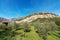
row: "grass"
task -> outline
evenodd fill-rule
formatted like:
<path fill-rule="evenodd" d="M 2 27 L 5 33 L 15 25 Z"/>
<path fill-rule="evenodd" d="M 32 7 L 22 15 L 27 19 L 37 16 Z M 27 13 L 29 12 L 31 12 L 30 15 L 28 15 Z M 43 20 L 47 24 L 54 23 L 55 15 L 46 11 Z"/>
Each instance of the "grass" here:
<path fill-rule="evenodd" d="M 35 31 L 36 31 L 32 25 L 31 27 L 31 31 L 29 32 L 25 32 L 22 30 L 16 30 L 16 34 L 17 32 L 18 34 L 11 38 L 12 37 L 7 36 L 5 38 L 7 37 L 8 39 L 6 40 L 43 40 L 42 37 L 39 36 Z M 60 38 L 58 37 L 60 35 L 57 33 L 60 33 L 60 31 L 55 31 L 57 32 L 50 32 L 50 35 L 48 35 L 47 40 L 60 40 Z M 55 35 L 59 35 L 57 36 Z M 2 40 L 1 38 L 0 40 Z"/>
<path fill-rule="evenodd" d="M 22 33 L 24 33 L 24 37 L 22 38 L 20 38 L 20 34 L 18 35 L 16 35 L 16 40 L 44 40 L 40 37 L 39 36 L 36 32 L 35 33 L 34 27 L 32 27 L 30 32 L 23 32 L 23 30 L 19 30 L 15 32 Z"/>
<path fill-rule="evenodd" d="M 50 36 L 56 40 L 60 40 L 60 38 L 58 37 L 59 35 L 58 34 L 54 32 L 50 32 L 50 35 L 48 36 Z M 57 34 L 58 36 L 56 36 Z"/>
<path fill-rule="evenodd" d="M 56 39 L 49 35 L 47 39 L 48 40 L 56 40 Z"/>
<path fill-rule="evenodd" d="M 42 40 L 41 36 L 40 38 L 39 35 L 35 32 L 34 27 L 30 28 L 33 30 L 27 33 L 28 32 L 25 32 L 26 40 Z"/>
<path fill-rule="evenodd" d="M 16 36 L 16 40 L 43 40 L 35 31 L 33 26 L 32 25 L 31 30 L 30 32 L 24 32 L 23 30 L 19 30 L 16 32 L 18 32 L 22 33 L 20 32 L 24 33 L 24 37 L 22 38 L 20 38 L 20 35 L 18 35 Z M 50 34 L 49 36 L 48 34 L 47 40 L 60 40 L 60 38 L 56 36 L 51 33 Z M 58 34 L 56 33 L 55 33 L 56 35 Z M 60 31 L 55 31 L 58 32 Z"/>

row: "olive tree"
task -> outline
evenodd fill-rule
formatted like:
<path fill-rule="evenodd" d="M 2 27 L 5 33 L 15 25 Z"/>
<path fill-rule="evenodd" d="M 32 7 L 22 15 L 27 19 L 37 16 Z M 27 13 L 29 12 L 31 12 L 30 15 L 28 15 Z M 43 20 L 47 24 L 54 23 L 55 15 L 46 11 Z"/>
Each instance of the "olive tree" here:
<path fill-rule="evenodd" d="M 30 32 L 31 29 L 30 28 L 31 25 L 29 24 L 31 23 L 25 22 L 21 24 L 24 24 L 21 26 L 25 28 L 23 30 L 26 32 Z"/>
<path fill-rule="evenodd" d="M 54 22 L 50 21 L 46 21 L 41 23 L 38 21 L 34 23 L 35 28 L 38 32 L 39 35 L 45 40 L 47 40 L 48 32 L 53 31 L 57 29 L 57 26 Z"/>

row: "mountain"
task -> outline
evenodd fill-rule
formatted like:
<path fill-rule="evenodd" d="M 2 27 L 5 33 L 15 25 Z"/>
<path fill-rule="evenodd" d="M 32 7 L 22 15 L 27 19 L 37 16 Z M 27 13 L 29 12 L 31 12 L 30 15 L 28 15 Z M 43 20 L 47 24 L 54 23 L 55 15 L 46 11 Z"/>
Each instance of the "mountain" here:
<path fill-rule="evenodd" d="M 8 19 L 1 17 L 0 18 L 0 23 L 3 22 L 13 22 L 17 20 L 17 18 L 12 18 Z"/>
<path fill-rule="evenodd" d="M 0 23 L 4 21 L 8 21 L 8 19 L 1 17 L 0 18 Z"/>
<path fill-rule="evenodd" d="M 8 19 L 9 22 L 13 22 L 17 20 L 17 18 L 12 18 Z"/>
<path fill-rule="evenodd" d="M 56 15 L 57 14 L 50 13 L 44 12 L 46 13 L 35 13 L 25 17 L 25 18 L 19 21 L 16 21 L 16 23 L 25 22 L 30 22 L 40 18 L 60 18 L 60 16 Z"/>

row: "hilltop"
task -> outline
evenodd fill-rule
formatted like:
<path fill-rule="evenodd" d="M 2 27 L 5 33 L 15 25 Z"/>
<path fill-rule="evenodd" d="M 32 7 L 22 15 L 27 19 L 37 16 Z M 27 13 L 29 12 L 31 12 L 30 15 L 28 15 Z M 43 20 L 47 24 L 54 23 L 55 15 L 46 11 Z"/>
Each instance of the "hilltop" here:
<path fill-rule="evenodd" d="M 25 17 L 23 18 L 25 19 L 20 19 L 20 21 L 16 21 L 17 23 L 24 22 L 30 22 L 36 20 L 40 18 L 60 18 L 58 15 L 51 13 L 43 12 L 45 13 L 41 12 L 40 13 L 36 13 L 29 15 Z"/>

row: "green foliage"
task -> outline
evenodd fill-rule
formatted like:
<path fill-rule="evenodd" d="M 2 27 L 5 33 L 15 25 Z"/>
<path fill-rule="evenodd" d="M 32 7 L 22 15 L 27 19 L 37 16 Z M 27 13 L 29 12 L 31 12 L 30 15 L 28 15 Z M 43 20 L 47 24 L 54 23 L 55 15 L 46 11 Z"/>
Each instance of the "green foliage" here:
<path fill-rule="evenodd" d="M 2 27 L 0 23 L 0 40 L 24 40 L 25 39 L 25 40 L 41 40 L 44 39 L 44 40 L 60 40 L 60 36 L 59 35 L 60 35 L 60 31 L 55 32 L 57 30 L 57 27 L 60 28 L 60 26 L 59 26 L 60 24 L 58 22 L 60 22 L 60 19 L 56 19 L 55 17 L 54 19 L 46 19 L 44 18 L 44 19 L 39 19 L 35 21 L 34 22 L 28 23 L 29 22 L 21 23 L 19 24 L 14 22 L 14 23 L 9 23 L 7 27 L 8 28 L 8 30 L 1 30 L 1 28 Z M 37 31 L 38 32 L 38 34 L 35 31 Z M 58 24 L 56 25 L 56 24 Z M 48 33 L 50 33 L 48 34 Z M 58 26 L 57 25 L 58 25 Z M 34 27 L 34 28 L 33 28 Z M 60 29 L 59 29 L 60 30 Z M 49 35 L 50 34 L 50 35 Z M 41 38 L 42 37 L 42 38 Z"/>
<path fill-rule="evenodd" d="M 2 29 L 2 25 L 0 23 L 0 29 Z"/>
<path fill-rule="evenodd" d="M 26 32 L 30 32 L 31 31 L 31 27 L 30 29 L 31 26 L 30 23 L 26 22 L 24 24 L 23 22 L 24 31 Z"/>
<path fill-rule="evenodd" d="M 59 27 L 60 25 L 60 18 L 56 18 L 55 21 L 55 22 Z"/>
<path fill-rule="evenodd" d="M 44 40 L 47 40 L 48 33 L 49 31 L 53 31 L 57 29 L 57 25 L 52 21 L 51 22 L 47 20 L 45 22 L 41 23 L 38 21 L 35 23 L 34 24 L 35 28 L 38 32 L 39 36 L 40 34 L 41 36 Z"/>

